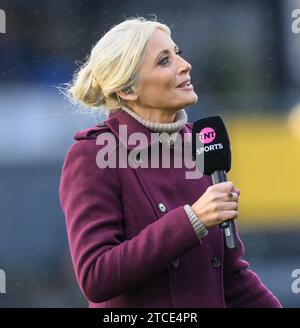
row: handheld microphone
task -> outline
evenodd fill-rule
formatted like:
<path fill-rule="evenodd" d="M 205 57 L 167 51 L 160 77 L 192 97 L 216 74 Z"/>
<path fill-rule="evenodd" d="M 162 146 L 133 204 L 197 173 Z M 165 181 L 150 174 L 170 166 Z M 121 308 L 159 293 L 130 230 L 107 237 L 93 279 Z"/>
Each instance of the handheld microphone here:
<path fill-rule="evenodd" d="M 231 150 L 229 138 L 223 120 L 218 115 L 197 120 L 193 125 L 192 134 L 192 156 L 194 161 L 196 161 L 197 168 L 206 175 L 210 175 L 214 184 L 227 181 L 227 177 L 226 173 L 231 169 Z M 238 249 L 237 240 L 237 235 L 234 220 L 229 220 L 219 224 L 223 228 L 227 247 L 231 249 Z"/>

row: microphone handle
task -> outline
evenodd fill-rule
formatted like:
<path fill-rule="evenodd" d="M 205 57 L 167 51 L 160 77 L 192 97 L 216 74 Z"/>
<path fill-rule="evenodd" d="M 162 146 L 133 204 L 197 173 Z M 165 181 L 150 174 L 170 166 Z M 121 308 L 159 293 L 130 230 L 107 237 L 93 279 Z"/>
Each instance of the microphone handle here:
<path fill-rule="evenodd" d="M 232 220 L 228 220 L 221 223 L 220 227 L 224 229 L 224 235 L 226 242 L 227 247 L 231 249 L 237 249 L 238 247 L 237 240 L 237 236 L 235 224 L 233 218 Z M 226 170 L 217 170 L 212 172 L 211 176 L 213 184 L 215 184 L 228 181 L 227 180 Z"/>

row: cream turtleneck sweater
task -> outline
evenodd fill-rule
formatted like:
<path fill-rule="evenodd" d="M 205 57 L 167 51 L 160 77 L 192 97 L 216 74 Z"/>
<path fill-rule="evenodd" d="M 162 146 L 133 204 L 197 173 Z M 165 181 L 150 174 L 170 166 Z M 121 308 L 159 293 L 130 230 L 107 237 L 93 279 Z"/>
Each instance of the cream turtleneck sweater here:
<path fill-rule="evenodd" d="M 176 114 L 174 122 L 170 123 L 160 123 L 151 121 L 144 118 L 139 115 L 131 109 L 127 107 L 123 107 L 122 109 L 144 126 L 151 130 L 151 131 L 161 133 L 160 138 L 161 142 L 167 145 L 172 147 L 174 144 L 180 130 L 186 125 L 187 121 L 187 115 L 184 109 L 179 110 Z"/>
<path fill-rule="evenodd" d="M 184 109 L 179 110 L 176 114 L 174 122 L 170 123 L 160 123 L 151 121 L 146 119 L 142 117 L 132 110 L 126 107 L 121 108 L 138 121 L 143 125 L 151 130 L 151 131 L 156 132 L 166 132 L 170 134 L 175 132 L 179 132 L 185 125 L 187 122 L 187 115 Z"/>

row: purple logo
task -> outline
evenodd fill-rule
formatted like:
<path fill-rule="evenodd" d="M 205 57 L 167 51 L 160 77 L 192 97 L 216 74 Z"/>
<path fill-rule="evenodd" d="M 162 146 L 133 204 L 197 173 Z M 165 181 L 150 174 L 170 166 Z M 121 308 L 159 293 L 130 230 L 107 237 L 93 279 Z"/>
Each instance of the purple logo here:
<path fill-rule="evenodd" d="M 204 143 L 205 144 L 211 143 L 215 139 L 216 135 L 216 133 L 214 129 L 209 127 L 205 127 L 207 128 L 203 128 L 200 132 L 199 137 L 200 142 Z"/>

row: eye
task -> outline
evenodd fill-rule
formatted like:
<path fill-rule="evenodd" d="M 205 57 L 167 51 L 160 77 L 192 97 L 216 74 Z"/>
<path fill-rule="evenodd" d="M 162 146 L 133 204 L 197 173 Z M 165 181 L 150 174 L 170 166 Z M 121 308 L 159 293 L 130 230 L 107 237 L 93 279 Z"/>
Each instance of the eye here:
<path fill-rule="evenodd" d="M 169 56 L 165 57 L 159 62 L 160 65 L 164 65 L 167 64 L 168 60 L 166 63 L 165 61 L 169 59 Z M 180 49 L 175 52 L 176 55 L 180 55 L 180 57 L 183 53 L 184 52 Z"/>
<path fill-rule="evenodd" d="M 159 65 L 164 65 L 168 62 L 165 61 L 167 61 L 169 57 L 164 57 L 159 63 Z"/>

